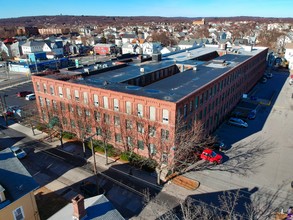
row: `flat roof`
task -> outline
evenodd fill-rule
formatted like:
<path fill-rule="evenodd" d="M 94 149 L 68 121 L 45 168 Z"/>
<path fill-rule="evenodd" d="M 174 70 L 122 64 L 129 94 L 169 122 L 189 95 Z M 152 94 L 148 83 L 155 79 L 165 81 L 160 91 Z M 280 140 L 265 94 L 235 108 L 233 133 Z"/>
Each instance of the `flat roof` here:
<path fill-rule="evenodd" d="M 217 78 L 224 74 L 231 69 L 239 65 L 267 48 L 261 47 L 254 48 L 251 50 L 239 47 L 227 50 L 221 50 L 217 47 L 214 46 L 210 47 L 207 46 L 191 48 L 180 52 L 167 54 L 163 56 L 161 61 L 157 62 L 153 61 L 149 61 L 141 63 L 129 63 L 124 67 L 111 70 L 96 74 L 90 74 L 75 80 L 69 82 L 100 88 L 141 96 L 153 98 L 173 102 L 177 102 L 189 94 L 203 87 Z M 148 74 L 157 70 L 166 68 L 174 65 L 181 66 L 187 65 L 192 67 L 196 66 L 196 70 L 190 69 L 162 79 L 149 85 L 143 87 L 130 85 L 125 82 L 131 79 L 134 79 L 142 75 L 141 69 L 144 68 L 144 74 Z M 200 61 L 195 59 L 198 57 L 216 52 L 217 51 L 227 52 L 228 53 L 209 61 Z M 224 61 L 226 65 L 222 65 Z"/>
<path fill-rule="evenodd" d="M 0 183 L 5 190 L 5 195 L 7 200 L 13 202 L 18 199 L 30 192 L 38 188 L 39 186 L 19 160 L 12 152 L 8 147 L 0 152 L 0 177 L 1 175 Z"/>

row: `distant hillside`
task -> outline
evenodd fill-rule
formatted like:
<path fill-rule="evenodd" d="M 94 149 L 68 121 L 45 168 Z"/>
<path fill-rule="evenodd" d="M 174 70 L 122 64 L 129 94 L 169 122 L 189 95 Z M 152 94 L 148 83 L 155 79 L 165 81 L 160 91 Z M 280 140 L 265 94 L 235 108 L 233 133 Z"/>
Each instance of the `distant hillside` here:
<path fill-rule="evenodd" d="M 53 26 L 60 27 L 79 26 L 94 25 L 98 26 L 113 25 L 136 25 L 148 23 L 152 22 L 159 23 L 172 23 L 191 22 L 197 19 L 202 19 L 202 17 L 198 18 L 176 17 L 166 17 L 144 16 L 129 17 L 113 16 L 84 16 L 60 15 L 58 16 L 33 16 L 14 18 L 10 18 L 0 19 L 0 26 L 5 27 L 30 26 L 36 26 L 40 28 L 44 27 Z M 276 18 L 254 17 L 247 17 L 242 16 L 238 17 L 206 17 L 205 20 L 213 22 L 236 21 L 251 20 L 263 23 L 264 22 L 284 22 L 293 23 L 293 18 Z"/>

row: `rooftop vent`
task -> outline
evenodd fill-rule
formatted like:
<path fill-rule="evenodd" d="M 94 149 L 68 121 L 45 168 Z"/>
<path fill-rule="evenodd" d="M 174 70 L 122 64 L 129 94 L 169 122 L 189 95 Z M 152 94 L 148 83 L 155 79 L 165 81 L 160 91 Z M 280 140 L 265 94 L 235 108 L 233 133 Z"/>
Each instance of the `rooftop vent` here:
<path fill-rule="evenodd" d="M 141 66 L 140 71 L 143 75 L 144 73 L 144 68 L 142 67 Z"/>

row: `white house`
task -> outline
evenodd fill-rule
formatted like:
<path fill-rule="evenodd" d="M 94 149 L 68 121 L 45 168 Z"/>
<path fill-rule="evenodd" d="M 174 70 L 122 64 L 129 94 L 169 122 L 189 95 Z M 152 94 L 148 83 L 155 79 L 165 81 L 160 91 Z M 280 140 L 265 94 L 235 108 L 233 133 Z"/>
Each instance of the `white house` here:
<path fill-rule="evenodd" d="M 183 40 L 178 43 L 178 48 L 179 46 L 180 50 L 191 48 L 196 46 L 197 45 L 197 41 L 195 39 L 191 39 L 189 40 Z"/>
<path fill-rule="evenodd" d="M 288 67 L 290 70 L 293 69 L 293 43 L 289 43 L 285 45 L 285 53 L 284 57 L 288 62 Z"/>
<path fill-rule="evenodd" d="M 156 53 L 157 53 L 161 51 L 162 48 L 161 43 L 155 42 L 146 42 L 142 44 L 142 50 L 143 54 L 153 55 L 151 54 Z"/>
<path fill-rule="evenodd" d="M 128 42 L 124 43 L 123 42 L 122 49 L 122 54 L 127 54 L 128 53 L 133 54 L 134 52 L 134 47 L 136 46 Z"/>
<path fill-rule="evenodd" d="M 23 54 L 33 53 L 38 52 L 42 52 L 43 50 L 44 44 L 46 43 L 39 41 L 29 41 L 27 42 L 21 46 Z"/>

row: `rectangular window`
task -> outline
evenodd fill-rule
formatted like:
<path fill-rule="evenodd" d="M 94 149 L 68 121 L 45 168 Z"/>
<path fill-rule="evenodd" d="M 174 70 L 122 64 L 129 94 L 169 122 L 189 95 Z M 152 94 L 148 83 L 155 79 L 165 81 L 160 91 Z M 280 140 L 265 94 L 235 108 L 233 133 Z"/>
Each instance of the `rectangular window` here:
<path fill-rule="evenodd" d="M 62 118 L 62 123 L 65 125 L 69 124 L 68 123 L 67 118 Z"/>
<path fill-rule="evenodd" d="M 163 122 L 164 124 L 168 124 L 169 122 L 169 111 L 165 109 L 163 109 Z"/>
<path fill-rule="evenodd" d="M 138 148 L 138 149 L 143 150 L 144 150 L 144 142 L 142 140 L 138 140 L 137 144 Z"/>
<path fill-rule="evenodd" d="M 94 94 L 93 98 L 94 100 L 94 104 L 95 106 L 99 106 L 99 102 L 98 95 Z"/>
<path fill-rule="evenodd" d="M 62 99 L 63 95 L 63 88 L 59 86 L 58 89 L 59 95 Z"/>
<path fill-rule="evenodd" d="M 114 111 L 119 111 L 119 100 L 118 99 L 114 99 L 113 103 L 114 101 Z"/>
<path fill-rule="evenodd" d="M 85 109 L 85 115 L 86 117 L 90 117 L 90 110 L 89 109 Z"/>
<path fill-rule="evenodd" d="M 137 107 L 137 113 L 139 117 L 143 117 L 143 105 L 142 104 L 138 104 Z"/>
<path fill-rule="evenodd" d="M 76 121 L 72 120 L 69 122 L 71 123 L 71 127 L 74 128 L 76 127 L 75 122 Z"/>
<path fill-rule="evenodd" d="M 77 101 L 78 103 L 79 99 L 79 91 L 77 90 L 76 89 L 74 95 L 75 93 L 75 101 Z"/>
<path fill-rule="evenodd" d="M 155 155 L 156 153 L 156 149 L 154 144 L 150 143 L 149 146 L 149 148 L 150 154 Z"/>
<path fill-rule="evenodd" d="M 77 112 L 80 117 L 82 114 L 82 110 L 78 105 L 77 108 Z"/>
<path fill-rule="evenodd" d="M 183 114 L 185 118 L 187 115 L 187 104 L 185 104 L 184 107 L 184 111 Z"/>
<path fill-rule="evenodd" d="M 190 107 L 189 111 L 192 112 L 193 110 L 193 101 L 190 101 L 190 106 L 188 107 Z"/>
<path fill-rule="evenodd" d="M 71 92 L 69 88 L 66 88 L 67 98 L 67 99 L 71 99 Z"/>
<path fill-rule="evenodd" d="M 95 115 L 95 119 L 96 121 L 100 121 L 101 117 L 101 116 L 100 112 L 95 111 L 94 113 Z"/>
<path fill-rule="evenodd" d="M 96 134 L 98 135 L 102 135 L 102 129 L 100 127 L 96 127 Z"/>
<path fill-rule="evenodd" d="M 50 91 L 51 95 L 54 95 L 54 89 L 53 85 L 50 85 Z"/>
<path fill-rule="evenodd" d="M 199 99 L 198 95 L 196 98 L 195 96 L 195 109 L 199 108 L 198 107 Z"/>
<path fill-rule="evenodd" d="M 43 84 L 44 93 L 47 93 L 47 88 L 46 84 Z"/>
<path fill-rule="evenodd" d="M 127 136 L 127 142 L 128 146 L 132 146 L 133 145 L 133 141 L 131 137 Z"/>
<path fill-rule="evenodd" d="M 53 105 L 53 108 L 56 112 L 57 110 L 57 102 L 54 100 L 52 101 Z"/>
<path fill-rule="evenodd" d="M 144 133 L 144 125 L 141 123 L 137 123 L 137 131 L 140 133 Z"/>
<path fill-rule="evenodd" d="M 152 106 L 150 106 L 150 119 L 151 121 L 155 121 L 156 119 L 156 108 Z"/>
<path fill-rule="evenodd" d="M 18 207 L 17 209 L 13 210 L 13 215 L 15 220 L 24 220 L 25 218 L 23 208 L 22 206 Z"/>
<path fill-rule="evenodd" d="M 118 126 L 120 125 L 120 120 L 119 116 L 114 116 L 114 123 L 117 127 Z"/>
<path fill-rule="evenodd" d="M 120 133 L 116 133 L 115 136 L 115 142 L 121 142 L 121 134 Z"/>
<path fill-rule="evenodd" d="M 129 101 L 127 101 L 126 104 L 126 112 L 127 114 L 131 114 L 132 110 L 131 106 L 131 102 Z"/>
<path fill-rule="evenodd" d="M 49 99 L 45 99 L 46 101 L 47 108 L 48 108 L 52 105 L 50 105 L 50 100 Z"/>
<path fill-rule="evenodd" d="M 126 120 L 126 128 L 128 129 L 132 129 L 132 122 L 130 120 Z"/>
<path fill-rule="evenodd" d="M 107 124 L 111 123 L 110 122 L 110 116 L 108 114 L 104 114 L 104 122 Z"/>
<path fill-rule="evenodd" d="M 88 104 L 88 96 L 87 92 L 84 92 L 83 95 L 84 104 Z"/>
<path fill-rule="evenodd" d="M 37 91 L 39 92 L 40 90 L 40 85 L 38 81 L 36 84 Z"/>
<path fill-rule="evenodd" d="M 45 107 L 44 106 L 43 98 L 39 96 L 39 100 L 40 104 L 41 107 Z"/>
<path fill-rule="evenodd" d="M 156 135 L 156 128 L 153 126 L 149 126 L 148 131 L 149 129 L 149 136 L 151 137 L 155 137 Z"/>
<path fill-rule="evenodd" d="M 107 109 L 109 108 L 108 101 L 108 97 L 105 97 L 104 95 L 103 100 L 104 104 L 103 102 L 104 106 L 104 108 Z"/>
<path fill-rule="evenodd" d="M 169 131 L 164 129 L 161 129 L 161 139 L 164 140 L 168 140 L 169 138 Z"/>

